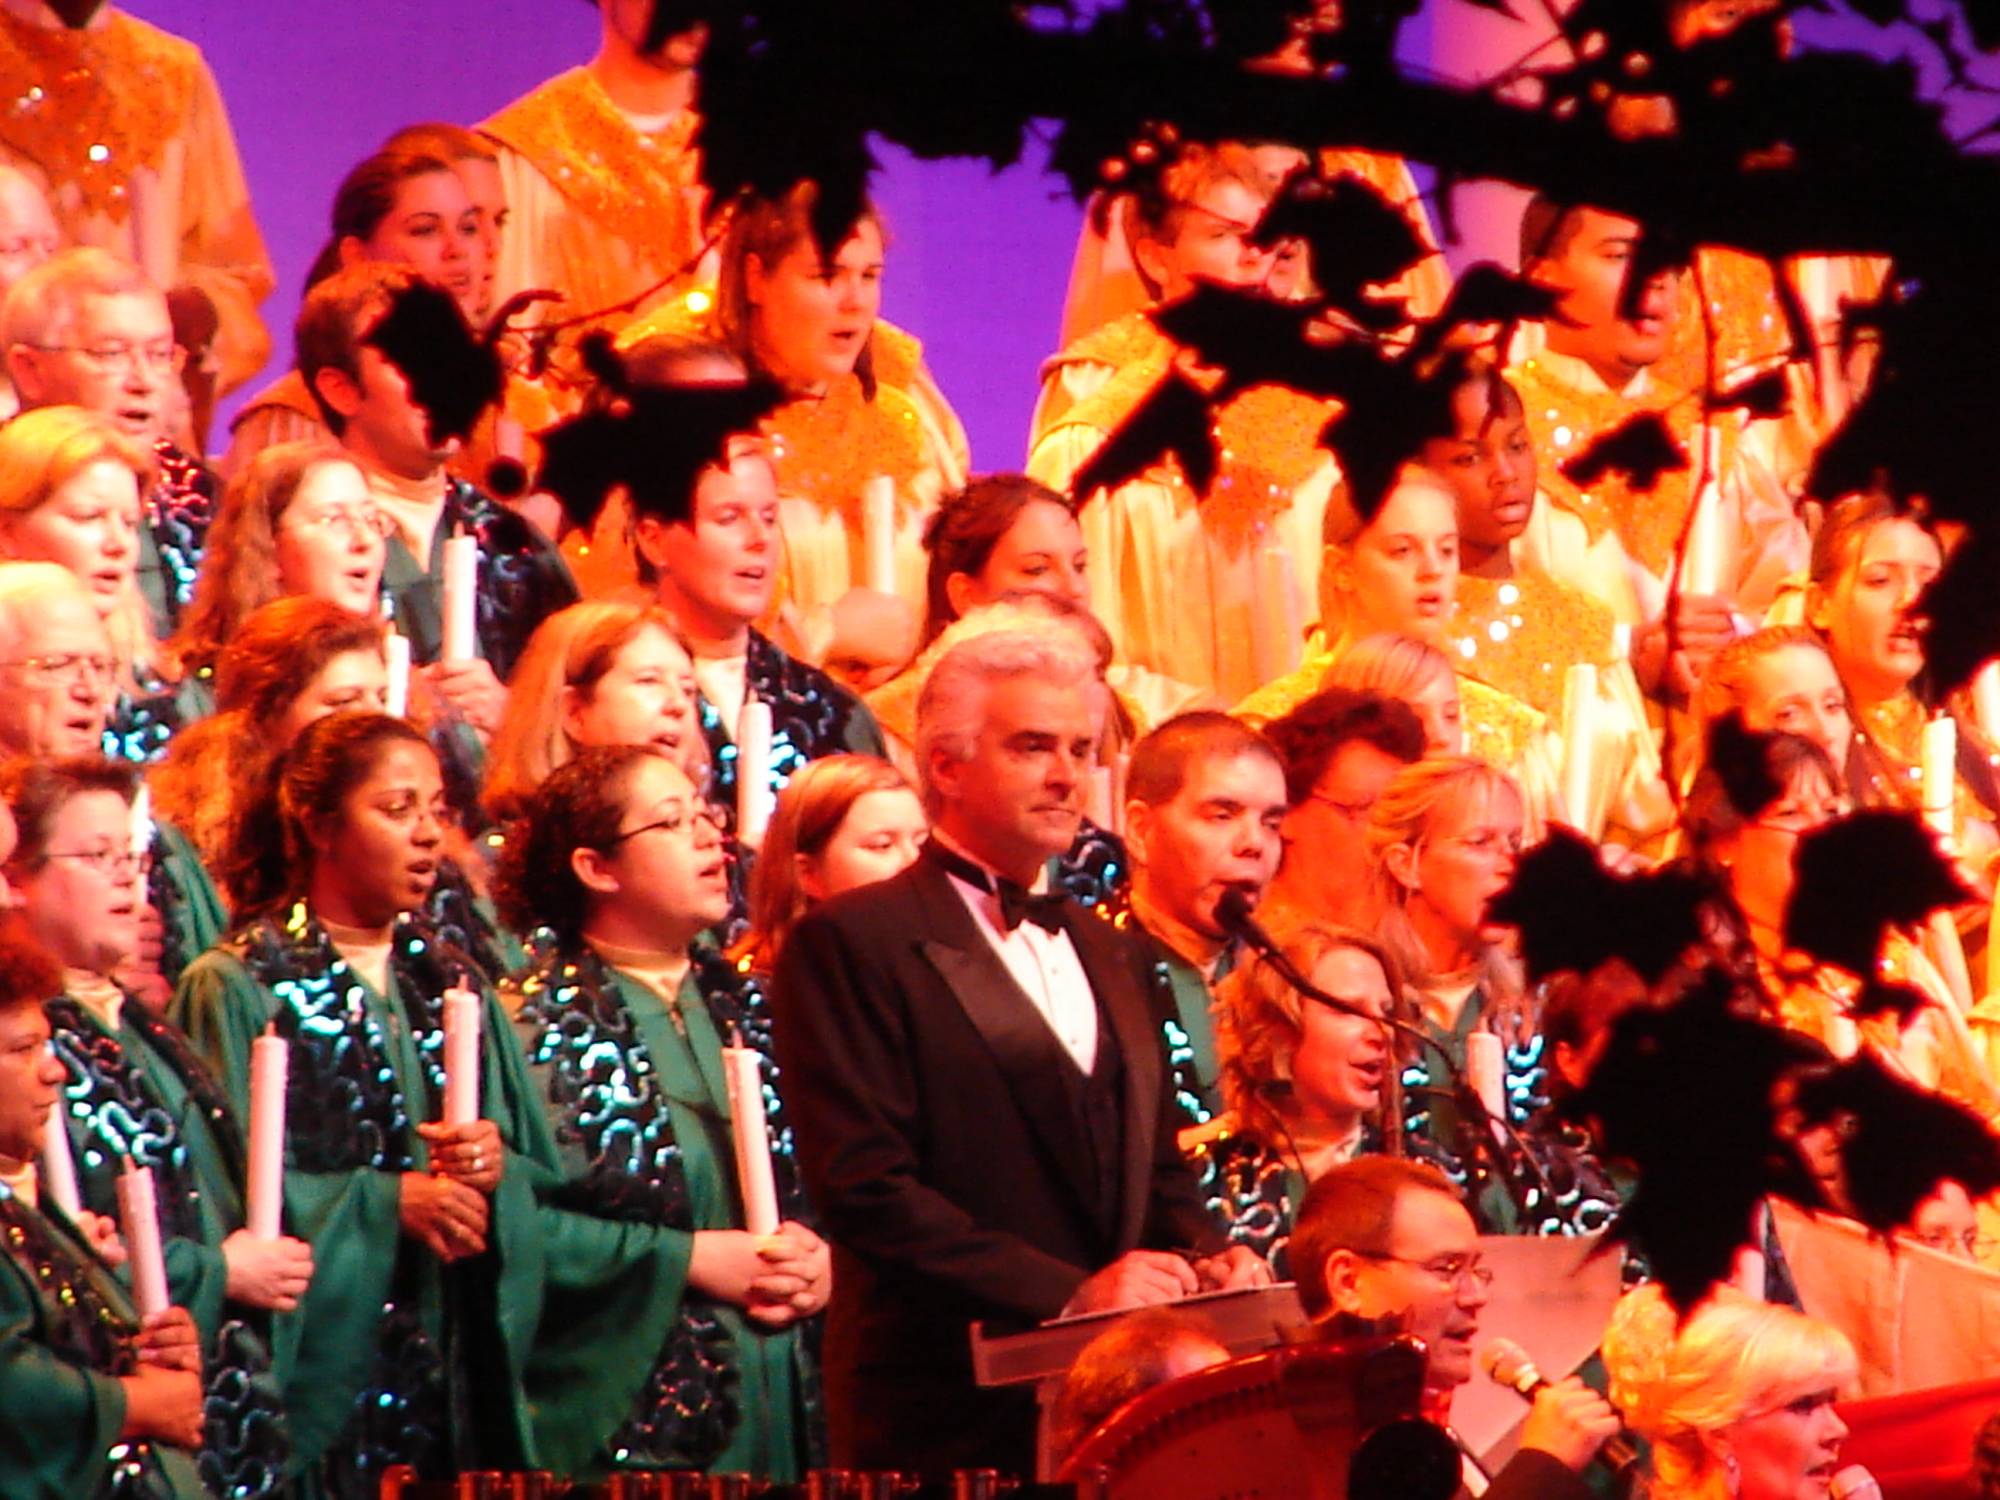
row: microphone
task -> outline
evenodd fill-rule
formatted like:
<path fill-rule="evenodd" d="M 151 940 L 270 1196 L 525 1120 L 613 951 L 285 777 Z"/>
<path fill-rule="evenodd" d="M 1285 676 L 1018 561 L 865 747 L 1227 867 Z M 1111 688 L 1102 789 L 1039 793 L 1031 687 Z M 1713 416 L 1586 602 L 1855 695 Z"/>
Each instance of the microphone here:
<path fill-rule="evenodd" d="M 1241 941 L 1270 963 L 1284 981 L 1308 997 L 1337 1011 L 1410 1035 L 1420 1044 L 1434 1045 L 1428 1036 L 1396 1018 L 1375 1016 L 1360 1006 L 1327 994 L 1305 978 L 1253 915 L 1254 896 L 1242 886 L 1232 885 L 1223 890 L 1214 907 L 1214 919 L 1225 932 Z"/>
<path fill-rule="evenodd" d="M 1829 1500 L 1882 1500 L 1883 1493 L 1878 1482 L 1867 1468 L 1859 1465 L 1850 1465 L 1837 1472 L 1829 1483 Z"/>
<path fill-rule="evenodd" d="M 1480 1367 L 1491 1380 L 1513 1390 L 1523 1398 L 1530 1401 L 1549 1384 L 1525 1350 L 1509 1339 L 1495 1339 L 1486 1345 L 1479 1357 Z M 1640 1454 L 1632 1439 L 1622 1430 L 1603 1441 L 1596 1458 L 1615 1475 L 1622 1475 L 1640 1465 Z M 1856 1500 L 1865 1500 L 1866 1494 L 1856 1491 Z"/>

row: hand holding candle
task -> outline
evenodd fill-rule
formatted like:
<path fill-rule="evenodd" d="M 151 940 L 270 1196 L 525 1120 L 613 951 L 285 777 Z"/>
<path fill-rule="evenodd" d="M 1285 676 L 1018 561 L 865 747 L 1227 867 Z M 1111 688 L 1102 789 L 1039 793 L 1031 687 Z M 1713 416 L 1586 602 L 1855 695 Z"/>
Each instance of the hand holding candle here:
<path fill-rule="evenodd" d="M 117 1182 L 121 1227 L 129 1256 L 135 1305 L 143 1317 L 164 1312 L 172 1305 L 168 1292 L 154 1179 L 150 1169 L 134 1165 L 128 1157 Z"/>
<path fill-rule="evenodd" d="M 753 1235 L 764 1236 L 776 1233 L 780 1222 L 763 1098 L 759 1054 L 752 1048 L 726 1045 L 722 1050 L 738 1176 L 745 1216 L 745 1228 Z"/>
<path fill-rule="evenodd" d="M 289 1051 L 288 1044 L 270 1027 L 252 1043 L 247 1188 L 247 1228 L 261 1239 L 276 1239 L 282 1235 L 283 1164 Z"/>

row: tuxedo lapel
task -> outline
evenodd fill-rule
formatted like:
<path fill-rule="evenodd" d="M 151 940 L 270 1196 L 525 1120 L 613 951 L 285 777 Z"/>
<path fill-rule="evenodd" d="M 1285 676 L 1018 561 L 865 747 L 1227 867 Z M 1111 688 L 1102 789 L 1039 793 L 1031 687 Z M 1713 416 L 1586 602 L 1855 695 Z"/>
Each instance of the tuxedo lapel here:
<path fill-rule="evenodd" d="M 1163 1046 L 1149 996 L 1136 980 L 1127 938 L 1106 922 L 1079 908 L 1066 920 L 1072 941 L 1110 1025 L 1111 1037 L 1101 1039 L 1100 1045 L 1115 1040 L 1123 1059 L 1121 1195 L 1117 1244 L 1122 1247 L 1136 1245 L 1142 1236 L 1152 1193 L 1152 1161 L 1159 1121 L 1159 1094 L 1162 1084 Z"/>
<path fill-rule="evenodd" d="M 942 868 L 922 860 L 912 874 L 926 911 L 926 937 L 917 945 L 980 1036 L 1029 1125 L 1091 1219 L 1095 1194 L 1087 1150 L 1062 1072 L 1075 1069 L 1052 1030 L 993 949 Z"/>

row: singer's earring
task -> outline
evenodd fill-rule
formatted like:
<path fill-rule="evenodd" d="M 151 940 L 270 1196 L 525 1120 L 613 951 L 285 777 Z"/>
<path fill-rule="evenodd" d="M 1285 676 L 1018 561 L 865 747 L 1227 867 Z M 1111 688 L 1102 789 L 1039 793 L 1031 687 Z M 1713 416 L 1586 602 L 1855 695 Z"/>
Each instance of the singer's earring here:
<path fill-rule="evenodd" d="M 1733 1497 L 1741 1495 L 1741 1477 L 1739 1461 L 1733 1453 L 1724 1454 L 1727 1490 L 1728 1494 Z"/>

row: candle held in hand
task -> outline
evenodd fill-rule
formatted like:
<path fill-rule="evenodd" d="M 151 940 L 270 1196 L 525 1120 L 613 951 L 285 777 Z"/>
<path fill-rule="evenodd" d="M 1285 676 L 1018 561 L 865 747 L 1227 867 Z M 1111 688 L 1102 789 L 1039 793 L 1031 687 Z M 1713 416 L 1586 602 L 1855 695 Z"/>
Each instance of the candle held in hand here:
<path fill-rule="evenodd" d="M 445 1070 L 445 1093 L 442 1122 L 449 1126 L 464 1126 L 480 1119 L 481 999 L 474 990 L 455 986 L 446 991 L 443 1003 Z"/>
<path fill-rule="evenodd" d="M 150 1169 L 133 1165 L 128 1157 L 117 1182 L 121 1228 L 129 1259 L 135 1303 L 141 1316 L 149 1316 L 166 1311 L 171 1305 L 167 1285 L 154 1179 Z"/>
<path fill-rule="evenodd" d="M 254 1236 L 274 1240 L 282 1235 L 283 1162 L 289 1051 L 288 1044 L 270 1027 L 251 1044 L 250 1121 L 247 1173 L 247 1227 Z"/>
<path fill-rule="evenodd" d="M 767 1130 L 758 1053 L 752 1048 L 732 1046 L 722 1048 L 737 1168 L 747 1231 L 760 1236 L 775 1233 L 780 1222 Z"/>
<path fill-rule="evenodd" d="M 459 534 L 445 540 L 442 551 L 442 604 L 443 626 L 441 658 L 449 662 L 468 661 L 478 656 L 475 604 L 476 599 L 478 543 L 472 535 Z"/>

